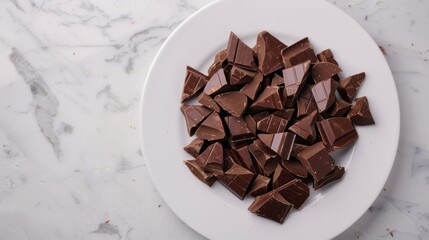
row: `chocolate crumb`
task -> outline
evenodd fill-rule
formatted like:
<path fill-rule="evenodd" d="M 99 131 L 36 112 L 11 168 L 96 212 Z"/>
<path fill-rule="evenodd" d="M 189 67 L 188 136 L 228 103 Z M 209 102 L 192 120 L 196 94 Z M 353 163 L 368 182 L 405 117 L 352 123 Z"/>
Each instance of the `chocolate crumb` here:
<path fill-rule="evenodd" d="M 384 188 L 383 187 L 383 191 L 386 191 L 388 189 Z"/>
<path fill-rule="evenodd" d="M 411 46 L 414 46 L 414 43 L 411 43 Z"/>
<path fill-rule="evenodd" d="M 380 45 L 379 46 L 379 47 L 381 51 L 383 54 L 384 55 L 385 55 L 386 57 L 387 53 L 384 47 Z"/>
<path fill-rule="evenodd" d="M 161 206 L 162 205 L 158 205 L 159 209 Z"/>

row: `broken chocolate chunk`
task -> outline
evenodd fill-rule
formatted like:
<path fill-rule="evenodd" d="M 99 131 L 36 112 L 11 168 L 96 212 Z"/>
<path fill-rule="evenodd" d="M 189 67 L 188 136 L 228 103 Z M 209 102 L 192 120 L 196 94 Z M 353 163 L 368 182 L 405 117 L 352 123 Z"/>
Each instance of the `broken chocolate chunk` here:
<path fill-rule="evenodd" d="M 196 159 L 196 163 L 202 168 L 206 171 L 212 172 L 216 174 L 222 174 L 223 172 L 224 158 L 223 148 L 221 143 L 217 142 L 208 146 Z"/>
<path fill-rule="evenodd" d="M 306 85 L 303 89 L 297 100 L 297 118 L 311 114 L 313 111 L 317 111 L 318 109 L 311 90 L 311 86 L 310 85 Z"/>
<path fill-rule="evenodd" d="M 304 62 L 308 60 L 313 64 L 317 62 L 317 58 L 312 48 L 308 38 L 305 38 L 301 40 L 286 48 L 281 52 L 283 60 L 284 65 L 287 69 L 288 68 L 294 65 Z"/>
<path fill-rule="evenodd" d="M 267 192 L 268 192 L 268 188 L 271 180 L 271 178 L 261 175 L 258 174 L 254 180 L 251 186 L 248 191 L 248 194 L 254 197 L 258 196 Z"/>
<path fill-rule="evenodd" d="M 202 105 L 215 111 L 219 113 L 220 112 L 220 108 L 214 99 L 205 93 L 203 92 L 199 95 L 198 102 L 202 104 Z"/>
<path fill-rule="evenodd" d="M 295 139 L 295 134 L 287 132 L 282 132 L 284 133 L 266 134 L 259 134 L 258 137 L 262 142 L 272 150 L 278 154 L 282 159 L 288 160 L 290 156 Z"/>
<path fill-rule="evenodd" d="M 327 80 L 321 81 L 315 84 L 311 89 L 313 96 L 318 108 L 318 111 L 321 113 L 325 111 L 336 101 L 335 92 L 338 86 L 338 84 L 335 80 L 331 79 Z"/>
<path fill-rule="evenodd" d="M 234 86 L 239 85 L 246 84 L 252 80 L 257 74 L 259 72 L 255 71 L 252 71 L 248 70 L 235 66 L 233 66 L 230 72 L 230 76 L 229 81 L 230 85 Z"/>
<path fill-rule="evenodd" d="M 220 69 L 212 75 L 210 79 L 205 86 L 204 91 L 205 94 L 210 95 L 215 95 L 229 90 L 231 88 L 230 87 L 227 82 L 224 70 Z"/>
<path fill-rule="evenodd" d="M 274 190 L 276 191 L 280 194 L 289 202 L 293 204 L 294 208 L 299 209 L 309 196 L 309 187 L 305 183 L 298 179 L 294 179 Z"/>
<path fill-rule="evenodd" d="M 209 172 L 205 172 L 196 162 L 196 160 L 185 160 L 184 162 L 185 164 L 193 174 L 195 176 L 201 181 L 207 185 L 211 187 L 216 180 L 213 173 Z"/>
<path fill-rule="evenodd" d="M 283 77 L 282 77 L 277 74 L 275 74 L 271 81 L 271 86 L 277 86 L 284 85 L 284 81 Z"/>
<path fill-rule="evenodd" d="M 375 122 L 370 111 L 369 105 L 367 97 L 363 96 L 365 97 L 356 98 L 354 101 L 350 111 L 348 115 L 349 119 L 351 120 L 353 124 L 358 125 L 370 125 L 375 124 Z"/>
<path fill-rule="evenodd" d="M 288 171 L 297 177 L 303 178 L 307 178 L 308 174 L 307 170 L 305 168 L 298 160 L 293 157 L 291 157 L 290 160 L 286 161 L 282 161 L 282 166 Z"/>
<path fill-rule="evenodd" d="M 335 166 L 334 170 L 325 177 L 321 179 L 318 181 L 314 181 L 313 188 L 316 190 L 334 181 L 338 180 L 342 178 L 345 172 L 344 167 L 339 166 Z"/>
<path fill-rule="evenodd" d="M 272 182 L 273 189 L 275 189 L 295 179 L 296 179 L 296 177 L 286 170 L 279 164 L 278 164 L 275 170 L 273 175 Z"/>
<path fill-rule="evenodd" d="M 254 60 L 254 55 L 253 50 L 249 47 L 242 41 L 232 32 L 231 31 L 228 44 L 227 51 L 227 58 L 229 63 L 232 64 L 239 66 L 246 69 L 252 70 L 256 70 L 257 66 Z"/>
<path fill-rule="evenodd" d="M 284 220 L 287 216 L 293 207 L 293 204 L 289 203 L 281 194 L 274 190 L 272 191 L 256 197 L 253 203 L 249 206 L 248 210 L 255 213 L 259 216 L 275 221 L 282 224 Z"/>
<path fill-rule="evenodd" d="M 225 133 L 223 124 L 221 119 L 218 113 L 216 112 L 212 112 L 200 125 L 195 133 L 197 137 L 203 139 L 211 141 L 217 140 L 225 138 Z"/>
<path fill-rule="evenodd" d="M 297 95 L 298 96 L 305 85 L 310 66 L 310 61 L 306 61 L 302 63 L 288 68 L 283 70 L 283 75 L 285 87 L 284 90 L 284 96 L 286 100 L 285 106 L 290 107 L 294 105 Z"/>
<path fill-rule="evenodd" d="M 333 104 L 325 113 L 325 115 L 332 117 L 344 117 L 349 111 L 351 107 L 351 104 L 346 102 L 342 100 L 337 98 Z"/>
<path fill-rule="evenodd" d="M 277 133 L 284 132 L 286 128 L 289 121 L 289 120 L 279 116 L 275 114 L 270 114 L 266 112 L 264 112 L 270 115 L 268 115 L 263 117 L 257 120 L 257 130 L 268 133 Z"/>
<path fill-rule="evenodd" d="M 279 110 L 283 109 L 282 101 L 280 96 L 279 87 L 273 86 L 269 86 L 264 89 L 264 90 L 250 107 L 250 110 L 255 111 L 260 111 L 273 109 L 275 110 Z"/>
<path fill-rule="evenodd" d="M 204 140 L 196 138 L 192 141 L 186 146 L 184 148 L 185 151 L 195 158 L 199 155 L 202 149 L 204 144 Z"/>
<path fill-rule="evenodd" d="M 327 62 L 337 65 L 335 66 L 339 66 L 337 61 L 336 61 L 332 52 L 330 49 L 327 49 L 317 54 L 317 57 L 320 62 Z"/>
<path fill-rule="evenodd" d="M 247 140 L 255 138 L 255 136 L 250 130 L 242 118 L 232 116 L 224 117 L 225 121 L 225 122 L 228 127 L 231 139 L 232 142 Z"/>
<path fill-rule="evenodd" d="M 208 81 L 208 77 L 203 74 L 195 69 L 189 66 L 187 66 L 187 72 L 182 95 L 181 100 L 181 102 L 185 101 L 193 96 L 206 85 Z"/>
<path fill-rule="evenodd" d="M 249 145 L 248 147 L 249 151 L 256 161 L 256 162 L 261 170 L 263 171 L 263 170 L 267 164 L 274 160 L 275 154 L 274 156 L 271 152 L 267 150 L 265 145 L 263 146 L 262 147 L 263 143 L 262 142 L 258 143 L 258 141 L 255 141 L 255 142 Z M 255 168 L 257 167 L 256 165 Z"/>
<path fill-rule="evenodd" d="M 215 58 L 213 64 L 209 67 L 208 72 L 209 76 L 211 76 L 217 71 L 222 68 L 224 68 L 226 67 L 228 63 L 227 58 L 227 50 L 225 49 L 215 55 Z"/>
<path fill-rule="evenodd" d="M 316 123 L 318 129 L 324 144 L 328 150 L 332 151 L 349 146 L 357 140 L 358 136 L 357 132 L 349 119 L 344 117 L 334 117 L 327 119 L 323 120 Z"/>
<path fill-rule="evenodd" d="M 301 144 L 295 143 L 294 144 L 292 149 L 291 156 L 292 156 L 296 158 L 298 153 L 302 151 L 303 150 L 309 146 Z"/>
<path fill-rule="evenodd" d="M 346 78 L 339 81 L 338 91 L 341 97 L 345 100 L 349 102 L 355 97 L 357 92 L 360 88 L 365 78 L 365 74 L 366 73 L 363 72 L 356 74 Z"/>
<path fill-rule="evenodd" d="M 289 131 L 293 132 L 304 140 L 309 144 L 313 143 L 316 137 L 315 123 L 317 120 L 318 115 L 316 111 L 314 111 L 314 112 L 298 121 L 293 125 L 289 127 Z"/>
<path fill-rule="evenodd" d="M 181 111 L 184 116 L 186 123 L 189 136 L 193 136 L 195 132 L 195 131 L 201 122 L 213 111 L 203 106 L 193 105 L 184 105 L 181 107 Z"/>
<path fill-rule="evenodd" d="M 255 172 L 255 167 L 254 169 L 252 158 L 251 156 L 247 145 L 246 145 L 235 148 L 234 147 L 231 151 L 233 158 L 237 159 L 238 164 L 252 172 Z"/>
<path fill-rule="evenodd" d="M 318 83 L 322 81 L 327 80 L 333 77 L 342 71 L 338 66 L 332 63 L 328 62 L 317 62 L 312 68 L 311 73 L 313 79 L 315 83 Z"/>
<path fill-rule="evenodd" d="M 243 87 L 240 91 L 241 92 L 248 96 L 251 100 L 255 100 L 258 91 L 260 88 L 262 80 L 263 82 L 264 77 L 262 73 L 260 71 L 252 80 Z"/>
<path fill-rule="evenodd" d="M 322 142 L 317 143 L 312 145 L 302 151 L 298 155 L 298 159 L 301 163 L 313 177 L 315 181 L 319 181 L 330 173 L 334 168 L 334 160 L 329 154 L 327 150 Z"/>
<path fill-rule="evenodd" d="M 228 112 L 232 115 L 236 117 L 241 117 L 241 116 L 246 109 L 247 105 L 247 96 L 244 94 L 240 92 L 228 92 L 221 94 L 217 95 L 214 99 L 222 108 L 223 109 Z"/>
<path fill-rule="evenodd" d="M 231 168 L 226 171 L 223 175 L 218 175 L 217 177 L 219 181 L 220 182 L 231 192 L 236 196 L 241 199 L 245 197 L 247 190 L 250 186 L 254 177 L 254 174 L 240 165 L 234 164 Z"/>
<path fill-rule="evenodd" d="M 282 58 L 281 51 L 287 47 L 286 45 L 269 33 L 266 30 L 258 34 L 257 41 L 255 49 L 258 59 L 259 67 L 260 71 L 265 75 L 272 73 L 282 68 L 283 68 L 283 63 Z"/>

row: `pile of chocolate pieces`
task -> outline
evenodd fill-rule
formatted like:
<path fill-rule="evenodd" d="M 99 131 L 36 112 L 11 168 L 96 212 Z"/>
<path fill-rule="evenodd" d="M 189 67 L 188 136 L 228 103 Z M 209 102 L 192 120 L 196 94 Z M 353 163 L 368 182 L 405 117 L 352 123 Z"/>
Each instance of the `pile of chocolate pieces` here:
<path fill-rule="evenodd" d="M 342 177 L 345 172 L 344 168 L 336 165 L 329 153 L 352 145 L 359 138 L 354 126 L 375 124 L 366 97 L 354 98 L 365 77 L 363 72 L 342 79 L 338 76 L 341 70 L 330 49 L 325 50 L 316 55 L 307 37 L 289 46 L 284 44 L 265 30 L 258 35 L 256 47 L 250 48 L 232 32 L 226 49 L 218 53 L 208 71 L 208 76 L 188 66 L 181 102 L 185 102 L 195 96 L 201 105 L 182 104 L 181 110 L 185 118 L 189 135 L 197 137 L 183 149 L 196 159 L 184 161 L 196 177 L 209 186 L 217 180 L 241 200 L 247 195 L 256 197 L 249 210 L 258 215 L 282 223 L 292 208 L 299 209 L 309 196 L 309 183 L 313 183 L 313 188 L 318 189 Z"/>

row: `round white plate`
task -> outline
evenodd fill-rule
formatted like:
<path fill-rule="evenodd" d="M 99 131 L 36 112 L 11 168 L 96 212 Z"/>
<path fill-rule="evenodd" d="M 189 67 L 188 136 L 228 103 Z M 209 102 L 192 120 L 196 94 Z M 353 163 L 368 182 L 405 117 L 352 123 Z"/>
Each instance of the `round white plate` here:
<path fill-rule="evenodd" d="M 397 92 L 389 66 L 377 45 L 361 26 L 343 12 L 331 4 L 321 0 L 221 0 L 207 6 L 194 14 L 180 25 L 171 35 L 159 51 L 151 67 L 144 86 L 141 107 L 141 131 L 143 155 L 154 183 L 167 204 L 182 220 L 199 233 L 211 239 L 327 239 L 335 237 L 355 222 L 370 206 L 381 190 L 389 174 L 395 158 L 398 143 L 400 122 Z M 191 139 L 187 134 L 185 125 L 180 109 L 180 99 L 187 64 L 205 73 L 216 52 L 225 49 L 230 31 L 235 33 L 250 46 L 254 45 L 258 33 L 263 30 L 267 30 L 289 45 L 302 38 L 308 36 L 316 52 L 330 47 L 343 70 L 343 77 L 363 71 L 368 75 L 358 95 L 368 97 L 376 125 L 356 128 L 360 136 L 355 146 L 333 156 L 339 164 L 346 167 L 346 174 L 342 180 L 318 191 L 313 192 L 300 211 L 293 211 L 282 225 L 250 213 L 247 209 L 253 199 L 248 197 L 243 202 L 234 196 L 217 182 L 211 189 L 193 176 L 182 161 L 191 158 L 182 149 Z"/>

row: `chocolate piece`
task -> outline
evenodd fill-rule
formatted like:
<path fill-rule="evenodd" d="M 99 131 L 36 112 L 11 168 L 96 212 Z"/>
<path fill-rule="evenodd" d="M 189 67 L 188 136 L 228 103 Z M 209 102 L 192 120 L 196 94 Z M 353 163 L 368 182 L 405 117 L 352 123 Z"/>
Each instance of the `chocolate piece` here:
<path fill-rule="evenodd" d="M 303 150 L 309 146 L 301 144 L 295 143 L 294 144 L 292 149 L 291 156 L 292 156 L 296 158 L 298 153 L 302 151 Z"/>
<path fill-rule="evenodd" d="M 251 71 L 235 66 L 233 66 L 230 72 L 230 76 L 229 81 L 232 86 L 240 85 L 245 84 L 249 82 L 256 76 L 258 72 L 256 71 Z"/>
<path fill-rule="evenodd" d="M 264 146 L 260 146 L 264 143 L 259 143 L 259 145 L 257 141 L 256 141 L 248 146 L 249 151 L 256 161 L 257 165 L 258 163 L 259 169 L 264 169 L 264 168 L 269 162 L 274 160 L 273 155 L 273 154 L 265 149 Z M 256 165 L 255 168 L 257 167 Z"/>
<path fill-rule="evenodd" d="M 239 165 L 240 165 L 252 172 L 255 172 L 255 169 L 253 165 L 252 158 L 251 156 L 247 145 L 245 145 L 243 146 L 231 149 L 231 151 L 233 158 L 237 159 Z"/>
<path fill-rule="evenodd" d="M 208 72 L 209 76 L 211 76 L 217 71 L 222 68 L 225 68 L 228 63 L 227 58 L 227 50 L 225 49 L 215 55 L 215 58 L 213 64 L 209 67 Z"/>
<path fill-rule="evenodd" d="M 213 173 L 207 172 L 204 171 L 201 167 L 197 165 L 196 160 L 186 160 L 184 162 L 189 169 L 193 174 L 195 176 L 201 181 L 207 185 L 211 187 L 216 180 Z"/>
<path fill-rule="evenodd" d="M 223 109 L 228 112 L 232 115 L 236 117 L 241 117 L 241 116 L 246 109 L 247 105 L 247 98 L 245 94 L 238 92 L 228 92 L 221 94 L 217 95 L 214 99 L 222 108 Z"/>
<path fill-rule="evenodd" d="M 337 65 L 335 66 L 339 66 L 333 55 L 333 54 L 330 49 L 326 49 L 318 54 L 317 55 L 318 60 L 322 62 L 327 62 Z"/>
<path fill-rule="evenodd" d="M 350 145 L 356 141 L 358 137 L 358 134 L 350 120 L 344 117 L 333 117 L 316 123 L 318 129 L 324 144 L 328 150 L 333 151 L 337 149 L 346 147 Z"/>
<path fill-rule="evenodd" d="M 227 58 L 229 63 L 232 64 L 239 66 L 246 69 L 253 70 L 257 69 L 256 63 L 255 63 L 253 55 L 253 50 L 249 47 L 242 41 L 232 32 L 231 31 L 228 44 L 227 51 Z"/>
<path fill-rule="evenodd" d="M 279 87 L 271 86 L 267 86 L 263 91 L 258 97 L 255 101 L 250 107 L 251 112 L 252 111 L 260 111 L 272 109 L 279 110 L 283 109 L 281 98 L 279 91 Z"/>
<path fill-rule="evenodd" d="M 285 87 L 284 90 L 284 96 L 286 100 L 285 106 L 291 107 L 295 104 L 296 98 L 300 93 L 305 85 L 310 66 L 310 61 L 306 61 L 302 63 L 288 68 L 283 70 L 283 75 Z"/>
<path fill-rule="evenodd" d="M 346 115 L 349 111 L 351 107 L 351 104 L 346 102 L 342 100 L 337 98 L 334 103 L 325 113 L 325 115 L 332 117 L 341 117 L 346 116 Z"/>
<path fill-rule="evenodd" d="M 283 77 L 282 77 L 277 74 L 275 74 L 271 81 L 271 86 L 279 86 L 284 84 L 284 80 Z"/>
<path fill-rule="evenodd" d="M 288 130 L 294 133 L 298 136 L 300 137 L 308 143 L 311 144 L 313 143 L 316 137 L 316 133 L 314 125 L 317 119 L 317 115 L 318 115 L 316 111 L 314 111 L 314 112 L 298 121 L 293 125 Z"/>
<path fill-rule="evenodd" d="M 305 149 L 298 154 L 298 159 L 301 163 L 306 169 L 313 177 L 315 181 L 319 181 L 330 173 L 334 168 L 334 159 L 329 155 L 328 151 L 325 147 L 322 142 L 319 142 Z"/>
<path fill-rule="evenodd" d="M 257 129 L 262 132 L 271 133 L 277 133 L 284 132 L 286 128 L 289 121 L 286 119 L 274 114 L 271 114 L 257 121 Z"/>
<path fill-rule="evenodd" d="M 181 106 L 181 111 L 184 116 L 186 123 L 189 136 L 193 136 L 195 132 L 195 131 L 201 122 L 208 116 L 209 116 L 212 111 L 207 108 L 203 106 L 193 105 L 185 105 Z"/>
<path fill-rule="evenodd" d="M 197 101 L 206 107 L 211 109 L 219 113 L 220 111 L 220 109 L 218 105 L 214 100 L 213 98 L 206 94 L 207 93 L 202 92 L 199 97 Z"/>
<path fill-rule="evenodd" d="M 202 149 L 204 144 L 204 140 L 196 138 L 192 141 L 186 146 L 184 148 L 185 151 L 195 158 L 199 155 Z"/>
<path fill-rule="evenodd" d="M 316 190 L 334 181 L 338 180 L 342 178 L 345 172 L 344 168 L 340 166 L 335 166 L 335 169 L 325 177 L 318 181 L 315 181 L 313 185 L 313 188 Z"/>
<path fill-rule="evenodd" d="M 312 75 L 312 77 L 315 83 L 318 83 L 322 81 L 327 80 L 331 78 L 336 75 L 342 71 L 338 66 L 332 63 L 328 62 L 318 62 L 313 66 L 311 71 Z"/>
<path fill-rule="evenodd" d="M 282 50 L 282 52 L 281 52 L 283 60 L 284 66 L 287 68 L 309 60 L 312 64 L 316 62 L 317 60 L 316 56 L 307 37 Z"/>
<path fill-rule="evenodd" d="M 375 124 L 375 123 L 371 114 L 367 97 L 363 96 L 365 97 L 356 98 L 353 103 L 353 105 L 348 116 L 351 121 L 356 125 L 370 125 Z"/>
<path fill-rule="evenodd" d="M 227 82 L 225 74 L 223 69 L 220 69 L 212 75 L 210 79 L 207 83 L 204 89 L 204 93 L 208 95 L 215 95 L 229 90 L 231 88 L 230 87 Z"/>
<path fill-rule="evenodd" d="M 313 111 L 317 111 L 318 110 L 317 105 L 314 99 L 313 95 L 311 91 L 311 87 L 310 85 L 306 85 L 303 89 L 297 100 L 297 118 L 307 115 L 311 114 Z"/>
<path fill-rule="evenodd" d="M 315 102 L 316 102 L 318 109 L 319 112 L 321 113 L 325 111 L 334 103 L 336 99 L 335 96 L 335 92 L 338 86 L 338 84 L 335 80 L 331 79 L 321 81 L 317 83 L 311 88 Z"/>
<path fill-rule="evenodd" d="M 275 152 L 283 159 L 288 160 L 290 156 L 295 139 L 295 134 L 287 132 L 282 132 L 284 133 L 268 134 L 259 134 L 258 137 L 263 143 Z"/>
<path fill-rule="evenodd" d="M 187 73 L 185 81 L 182 95 L 181 99 L 181 103 L 193 96 L 206 85 L 208 81 L 208 77 L 203 74 L 195 69 L 189 66 L 187 66 Z"/>
<path fill-rule="evenodd" d="M 236 196 L 241 199 L 245 197 L 247 190 L 250 186 L 254 177 L 254 174 L 240 165 L 234 164 L 231 168 L 222 175 L 218 175 L 217 177 L 220 182 L 231 192 Z"/>
<path fill-rule="evenodd" d="M 257 93 L 260 88 L 261 82 L 262 82 L 264 78 L 263 74 L 259 72 L 250 82 L 243 87 L 240 91 L 241 92 L 247 95 L 251 100 L 255 100 L 256 96 Z"/>
<path fill-rule="evenodd" d="M 295 179 L 291 181 L 280 187 L 275 190 L 280 194 L 289 202 L 293 205 L 295 209 L 299 209 L 309 196 L 309 187 L 299 179 Z"/>
<path fill-rule="evenodd" d="M 225 121 L 225 122 L 228 127 L 231 139 L 231 141 L 235 142 L 236 141 L 240 141 L 247 140 L 255 138 L 255 136 L 248 128 L 246 124 L 242 118 L 240 118 L 232 116 L 224 117 Z"/>
<path fill-rule="evenodd" d="M 349 102 L 355 97 L 357 92 L 361 86 L 365 78 L 365 74 L 366 73 L 362 72 L 346 78 L 339 81 L 339 84 L 338 91 L 341 97 L 345 100 Z"/>
<path fill-rule="evenodd" d="M 222 121 L 218 113 L 214 112 L 212 112 L 212 114 L 207 117 L 201 124 L 195 133 L 197 137 L 203 139 L 211 141 L 217 140 L 225 138 L 225 133 Z"/>
<path fill-rule="evenodd" d="M 287 161 L 282 161 L 282 164 L 285 169 L 297 177 L 303 178 L 307 178 L 308 177 L 308 173 L 304 166 L 296 159 L 292 157 Z"/>
<path fill-rule="evenodd" d="M 248 210 L 255 213 L 259 216 L 275 221 L 282 224 L 284 220 L 287 216 L 291 210 L 294 204 L 289 203 L 285 198 L 276 191 L 272 191 L 256 197 L 253 203 L 249 206 Z"/>
<path fill-rule="evenodd" d="M 258 174 L 254 180 L 251 186 L 248 191 L 248 194 L 254 197 L 258 196 L 267 192 L 268 192 L 269 182 L 270 184 L 271 179 L 268 177 L 261 175 Z"/>
<path fill-rule="evenodd" d="M 259 66 L 259 70 L 265 75 L 272 73 L 282 68 L 283 68 L 283 64 L 282 60 L 281 51 L 287 47 L 286 45 L 269 33 L 264 31 L 259 33 L 257 39 L 256 47 L 256 52 L 258 59 Z"/>
<path fill-rule="evenodd" d="M 295 179 L 296 179 L 296 177 L 286 170 L 282 168 L 283 167 L 279 164 L 278 164 L 274 172 L 272 180 L 273 180 L 272 185 L 274 190 L 275 189 Z"/>
<path fill-rule="evenodd" d="M 235 164 L 241 165 L 238 159 L 234 157 L 233 156 L 232 151 L 229 149 L 224 149 L 224 156 L 223 154 L 224 161 L 223 168 L 225 173 L 228 169 L 229 169 Z"/>
<path fill-rule="evenodd" d="M 257 127 L 256 129 L 257 124 L 254 118 L 250 115 L 247 115 L 243 117 L 243 119 L 245 122 L 247 126 L 252 133 L 256 135 L 256 131 Z"/>
<path fill-rule="evenodd" d="M 208 146 L 207 149 L 202 152 L 196 159 L 196 163 L 202 168 L 206 171 L 212 172 L 216 174 L 222 174 L 223 172 L 224 158 L 223 148 L 221 143 L 217 142 Z"/>
<path fill-rule="evenodd" d="M 279 157 L 274 157 L 276 158 L 272 158 L 272 160 L 267 163 L 265 167 L 263 169 L 263 175 L 268 177 L 272 175 L 274 172 L 276 168 L 279 164 Z"/>

